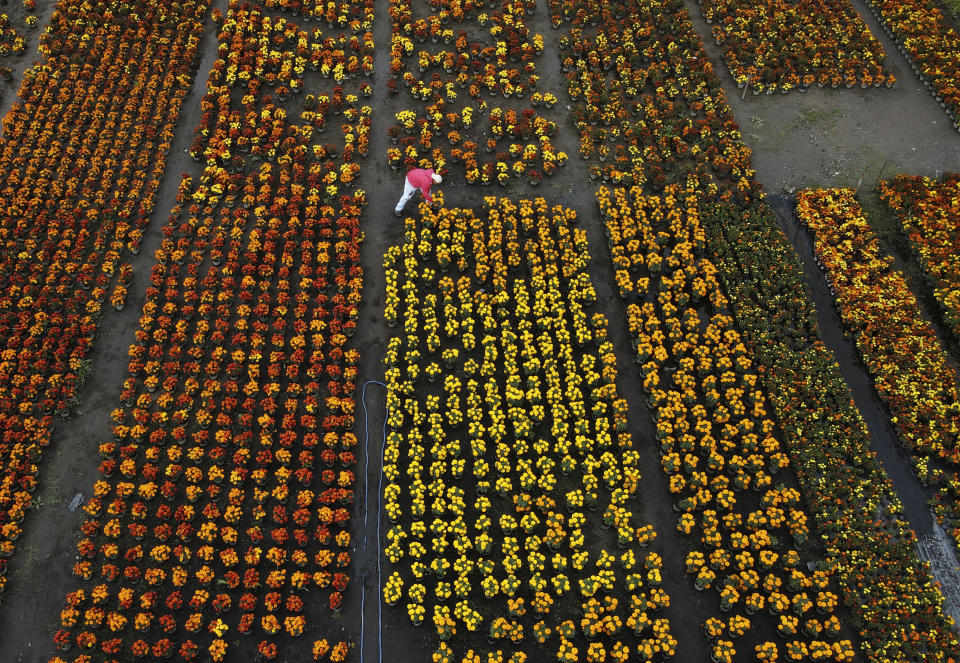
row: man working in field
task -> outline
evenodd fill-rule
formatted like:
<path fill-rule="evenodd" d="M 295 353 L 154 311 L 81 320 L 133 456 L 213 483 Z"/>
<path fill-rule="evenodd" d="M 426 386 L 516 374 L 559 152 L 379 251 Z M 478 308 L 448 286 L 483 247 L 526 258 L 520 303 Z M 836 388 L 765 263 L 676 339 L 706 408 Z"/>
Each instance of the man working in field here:
<path fill-rule="evenodd" d="M 438 184 L 442 183 L 442 177 L 432 169 L 423 169 L 417 168 L 409 171 L 406 175 L 403 194 L 394 211 L 394 216 L 401 217 L 403 209 L 406 204 L 418 189 L 422 192 L 423 197 L 428 204 L 432 204 L 433 199 L 430 195 L 430 189 L 433 184 Z"/>

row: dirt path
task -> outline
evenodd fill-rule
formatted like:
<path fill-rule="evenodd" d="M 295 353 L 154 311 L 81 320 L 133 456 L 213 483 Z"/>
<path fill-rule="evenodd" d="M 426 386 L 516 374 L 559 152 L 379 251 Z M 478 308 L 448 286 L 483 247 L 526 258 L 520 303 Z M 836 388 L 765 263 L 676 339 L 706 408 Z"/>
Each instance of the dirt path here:
<path fill-rule="evenodd" d="M 216 55 L 216 33 L 209 18 L 199 47 L 201 58 L 192 87 L 184 101 L 153 213 L 144 235 L 141 251 L 137 256 L 126 255 L 135 269 L 124 311 L 109 309 L 99 327 L 98 335 L 88 356 L 93 365 L 93 371 L 83 387 L 77 409 L 67 420 L 56 420 L 51 441 L 40 469 L 39 487 L 34 499 L 37 512 L 28 514 L 19 550 L 11 563 L 10 580 L 0 611 L 0 661 L 7 663 L 46 663 L 54 654 L 53 635 L 59 626 L 59 614 L 64 605 L 65 594 L 77 586 L 71 570 L 76 558 L 76 545 L 85 513 L 79 509 L 71 514 L 66 507 L 77 492 L 91 497 L 93 482 L 99 478 L 97 444 L 111 438 L 110 410 L 117 406 L 122 383 L 127 376 L 127 349 L 133 342 L 155 253 L 161 238 L 160 227 L 175 203 L 175 197 L 182 172 L 198 170 L 186 152 L 193 139 L 193 130 L 200 116 L 199 103 L 205 92 L 207 74 Z M 43 586 L 50 591 L 38 592 L 34 578 L 44 578 Z M 227 0 L 213 0 L 212 6 L 226 10 Z"/>
<path fill-rule="evenodd" d="M 685 0 L 694 24 L 715 67 L 746 143 L 753 151 L 753 163 L 757 178 L 770 194 L 815 186 L 833 187 L 848 186 L 871 189 L 881 173 L 886 177 L 902 173 L 933 175 L 939 170 L 960 170 L 960 134 L 952 127 L 949 118 L 915 75 L 911 67 L 862 0 L 850 0 L 887 53 L 886 66 L 898 79 L 895 89 L 821 89 L 814 86 L 806 92 L 755 96 L 736 88 L 724 62 L 722 50 L 717 46 L 697 4 L 692 0 Z"/>
<path fill-rule="evenodd" d="M 392 101 L 386 90 L 389 67 L 390 22 L 385 3 L 378 6 L 374 24 L 374 41 L 378 46 L 375 53 L 372 95 L 369 101 L 374 110 L 370 135 L 370 156 L 361 166 L 359 187 L 366 191 L 368 204 L 360 221 L 366 238 L 360 248 L 360 260 L 364 270 L 364 284 L 353 345 L 360 353 L 358 387 L 372 380 L 382 381 L 384 371 L 381 361 L 389 330 L 382 318 L 385 293 L 382 258 L 387 246 L 398 242 L 403 226 L 391 213 L 402 191 L 402 180 L 387 167 L 383 159 L 387 148 L 386 129 L 393 120 Z M 361 458 L 358 454 L 356 476 L 363 479 L 354 489 L 357 494 L 352 551 L 354 581 L 343 613 L 345 622 L 358 625 L 363 622 L 363 638 L 357 633 L 358 650 L 355 661 L 377 661 L 380 611 L 378 580 L 377 510 L 378 488 L 382 465 L 381 459 L 382 429 L 385 418 L 385 387 L 370 385 L 363 393 L 368 416 L 366 422 L 370 435 L 366 437 L 362 415 L 365 407 L 358 404 L 356 434 L 361 443 L 366 442 L 366 449 Z M 387 661 L 395 653 L 397 628 L 391 628 L 384 634 L 389 642 Z M 420 652 L 420 660 L 429 660 L 429 648 Z"/>

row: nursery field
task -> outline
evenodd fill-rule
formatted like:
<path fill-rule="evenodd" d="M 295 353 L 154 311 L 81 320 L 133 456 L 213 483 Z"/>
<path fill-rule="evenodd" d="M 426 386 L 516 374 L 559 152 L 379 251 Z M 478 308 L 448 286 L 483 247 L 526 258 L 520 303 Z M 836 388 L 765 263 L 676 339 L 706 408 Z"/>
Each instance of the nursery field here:
<path fill-rule="evenodd" d="M 960 661 L 960 99 L 960 40 L 957 18 L 940 0 L 818 0 L 805 3 L 706 0 L 8 0 L 0 4 L 0 661 L 19 663 L 317 661 L 473 663 L 679 661 Z M 408 172 L 419 169 L 443 176 L 394 214 Z"/>

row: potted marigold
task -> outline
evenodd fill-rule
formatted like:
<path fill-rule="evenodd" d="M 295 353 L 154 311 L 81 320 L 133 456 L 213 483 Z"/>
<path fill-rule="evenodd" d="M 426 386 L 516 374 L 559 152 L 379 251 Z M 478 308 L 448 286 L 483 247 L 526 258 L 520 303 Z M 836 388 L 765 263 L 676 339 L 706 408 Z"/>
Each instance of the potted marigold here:
<path fill-rule="evenodd" d="M 180 646 L 179 653 L 182 658 L 186 661 L 191 661 L 196 659 L 199 654 L 199 646 L 191 640 L 189 638 Z"/>
<path fill-rule="evenodd" d="M 257 655 L 260 660 L 272 660 L 276 658 L 278 651 L 276 644 L 263 640 L 258 645 Z"/>
<path fill-rule="evenodd" d="M 142 658 L 148 656 L 150 653 L 150 647 L 143 639 L 137 639 L 131 646 L 131 653 L 136 658 Z"/>

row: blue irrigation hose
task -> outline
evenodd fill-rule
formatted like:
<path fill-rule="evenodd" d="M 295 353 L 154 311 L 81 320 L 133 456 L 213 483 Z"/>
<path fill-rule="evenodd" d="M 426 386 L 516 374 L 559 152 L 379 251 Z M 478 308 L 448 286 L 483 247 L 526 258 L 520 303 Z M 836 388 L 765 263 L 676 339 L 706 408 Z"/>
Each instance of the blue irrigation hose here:
<path fill-rule="evenodd" d="M 361 394 L 361 401 L 364 412 L 365 442 L 364 497 L 364 527 L 363 550 L 366 551 L 367 543 L 368 485 L 369 445 L 368 411 L 365 401 L 365 394 L 367 386 L 374 384 L 387 387 L 385 383 L 375 380 L 371 380 L 364 383 Z M 378 483 L 377 541 L 377 586 L 378 608 L 377 612 L 378 620 L 378 662 L 382 663 L 382 628 L 381 605 L 380 531 L 382 479 L 383 474 L 381 466 Z M 364 625 L 365 581 L 365 571 L 361 577 L 364 582 L 361 583 L 361 628 L 360 651 L 360 663 L 363 663 Z M 384 417 L 380 455 L 381 463 L 385 449 L 387 418 Z"/>

